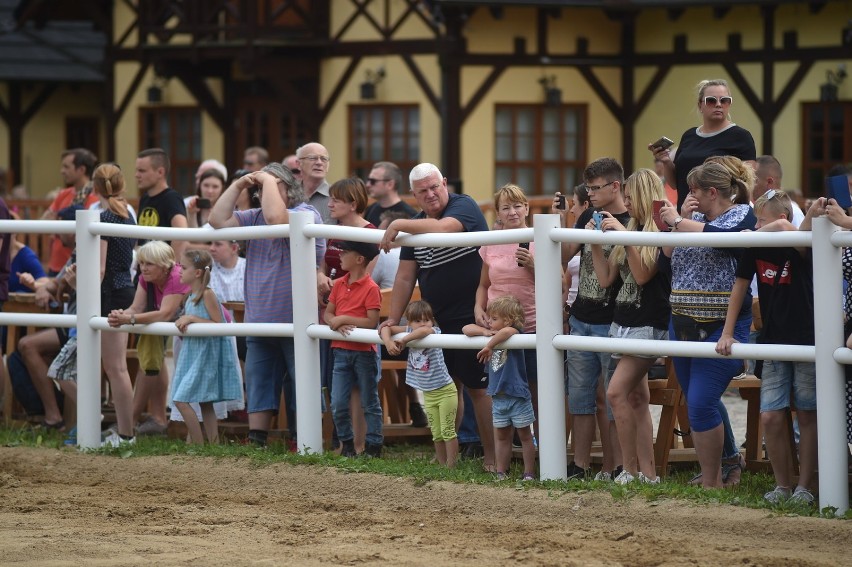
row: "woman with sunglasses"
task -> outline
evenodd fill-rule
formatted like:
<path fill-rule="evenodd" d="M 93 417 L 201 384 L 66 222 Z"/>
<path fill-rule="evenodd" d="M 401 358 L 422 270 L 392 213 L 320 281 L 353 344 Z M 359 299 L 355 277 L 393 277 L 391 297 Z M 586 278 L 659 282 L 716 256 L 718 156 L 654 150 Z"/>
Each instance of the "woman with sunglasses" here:
<path fill-rule="evenodd" d="M 732 96 L 726 80 L 718 79 L 701 81 L 698 85 L 698 94 L 697 109 L 702 118 L 702 124 L 696 128 L 689 128 L 682 136 L 673 160 L 668 149 L 652 145 L 648 146 L 656 159 L 661 161 L 665 170 L 665 179 L 675 179 L 678 196 L 677 208 L 680 209 L 689 193 L 687 176 L 693 168 L 702 164 L 708 156 L 729 155 L 734 156 L 745 162 L 756 160 L 756 151 L 753 137 L 748 131 L 732 122 L 729 112 L 732 105 Z"/>

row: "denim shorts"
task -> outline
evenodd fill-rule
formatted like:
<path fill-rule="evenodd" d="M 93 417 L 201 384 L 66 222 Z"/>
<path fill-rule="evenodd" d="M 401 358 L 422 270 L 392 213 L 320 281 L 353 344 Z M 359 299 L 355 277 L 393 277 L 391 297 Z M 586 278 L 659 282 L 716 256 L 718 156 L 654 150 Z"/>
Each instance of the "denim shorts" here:
<path fill-rule="evenodd" d="M 609 352 L 589 352 L 568 350 L 566 365 L 566 392 L 569 398 L 569 410 L 572 415 L 594 415 L 596 411 L 596 392 L 598 384 L 608 369 L 611 357 Z M 570 320 L 571 336 L 609 337 L 610 324 L 587 324 L 571 316 Z"/>
<path fill-rule="evenodd" d="M 760 394 L 760 411 L 764 412 L 781 410 L 791 407 L 791 391 L 795 409 L 803 411 L 816 411 L 815 362 L 770 361 L 764 361 Z"/>
<path fill-rule="evenodd" d="M 504 428 L 511 425 L 517 428 L 527 427 L 533 423 L 535 419 L 531 400 L 499 394 L 492 397 L 492 412 L 493 426 L 496 428 Z"/>
<path fill-rule="evenodd" d="M 267 411 L 275 411 L 279 409 L 282 386 L 285 390 L 285 396 L 289 410 L 295 413 L 295 362 L 293 338 L 281 337 L 247 337 L 247 354 L 245 366 L 245 383 L 247 395 L 247 413 Z"/>
<path fill-rule="evenodd" d="M 609 336 L 613 338 L 617 338 L 647 340 L 668 340 L 669 336 L 668 329 L 658 329 L 650 326 L 634 327 L 625 327 L 613 322 L 609 330 Z M 637 355 L 631 355 L 637 358 L 643 358 L 658 359 L 659 355 Z M 620 359 L 623 355 L 620 353 L 611 353 L 612 358 Z"/>

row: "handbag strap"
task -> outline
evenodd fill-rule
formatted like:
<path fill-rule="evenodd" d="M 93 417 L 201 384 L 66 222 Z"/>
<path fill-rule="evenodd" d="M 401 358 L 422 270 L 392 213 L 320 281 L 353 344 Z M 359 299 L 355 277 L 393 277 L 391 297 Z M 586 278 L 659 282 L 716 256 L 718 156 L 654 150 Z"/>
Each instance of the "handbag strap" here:
<path fill-rule="evenodd" d="M 147 299 L 146 312 L 151 312 L 155 310 L 155 287 L 153 283 L 147 281 Z"/>

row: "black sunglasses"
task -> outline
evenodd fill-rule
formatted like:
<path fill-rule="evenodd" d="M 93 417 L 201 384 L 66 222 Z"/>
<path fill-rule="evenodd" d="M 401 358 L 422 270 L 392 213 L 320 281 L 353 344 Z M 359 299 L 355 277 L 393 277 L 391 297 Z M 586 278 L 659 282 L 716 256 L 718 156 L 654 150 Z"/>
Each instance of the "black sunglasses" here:
<path fill-rule="evenodd" d="M 297 168 L 291 168 L 290 170 L 292 174 L 297 175 L 301 174 L 301 170 Z"/>

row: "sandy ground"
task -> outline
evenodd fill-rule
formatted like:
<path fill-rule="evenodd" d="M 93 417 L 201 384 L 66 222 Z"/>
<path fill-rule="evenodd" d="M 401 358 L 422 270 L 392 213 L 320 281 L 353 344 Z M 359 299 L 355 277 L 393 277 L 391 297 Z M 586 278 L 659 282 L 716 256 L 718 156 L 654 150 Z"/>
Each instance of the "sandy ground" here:
<path fill-rule="evenodd" d="M 0 565 L 246 565 L 263 564 L 510 565 L 851 565 L 852 522 L 787 516 L 722 505 L 700 505 L 670 500 L 650 503 L 639 497 L 615 501 L 609 494 L 591 493 L 549 494 L 547 490 L 465 485 L 437 482 L 420 485 L 413 480 L 343 472 L 333 469 L 278 464 L 259 468 L 242 461 L 186 457 L 122 458 L 79 454 L 69 450 L 0 448 Z"/>

